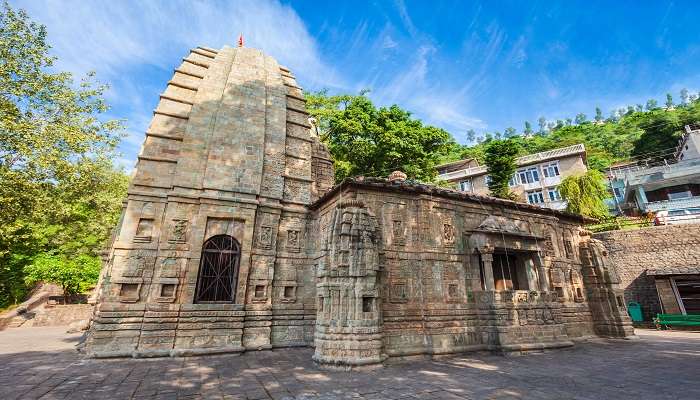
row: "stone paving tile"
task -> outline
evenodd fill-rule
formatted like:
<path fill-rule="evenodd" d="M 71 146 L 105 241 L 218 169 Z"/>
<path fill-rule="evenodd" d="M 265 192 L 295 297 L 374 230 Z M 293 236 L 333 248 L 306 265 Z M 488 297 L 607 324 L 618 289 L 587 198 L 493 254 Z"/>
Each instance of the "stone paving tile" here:
<path fill-rule="evenodd" d="M 64 334 L 63 329 L 21 328 L 0 332 L 0 399 L 122 399 L 321 400 L 325 399 L 396 400 L 530 399 L 563 399 L 582 400 L 617 399 L 700 399 L 700 333 L 638 330 L 640 341 L 598 340 L 579 344 L 573 348 L 518 356 L 502 356 L 487 354 L 464 354 L 432 360 L 400 361 L 372 371 L 339 372 L 319 369 L 311 361 L 312 349 L 291 349 L 230 355 L 184 358 L 92 360 L 83 358 L 72 349 L 78 336 Z"/>

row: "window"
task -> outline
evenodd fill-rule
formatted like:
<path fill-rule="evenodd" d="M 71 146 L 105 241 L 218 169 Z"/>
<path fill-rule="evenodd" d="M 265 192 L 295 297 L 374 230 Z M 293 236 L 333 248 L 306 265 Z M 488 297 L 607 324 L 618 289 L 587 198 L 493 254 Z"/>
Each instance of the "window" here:
<path fill-rule="evenodd" d="M 540 181 L 538 171 L 536 167 L 530 167 L 532 168 L 523 169 L 517 171 L 518 178 L 521 184 L 532 183 Z"/>
<path fill-rule="evenodd" d="M 527 273 L 523 263 L 514 254 L 494 254 L 492 266 L 494 283 L 495 290 L 499 291 L 512 290 L 528 290 L 527 279 Z"/>
<path fill-rule="evenodd" d="M 552 187 L 547 189 L 548 194 L 550 202 L 551 201 L 558 201 L 562 200 L 561 196 L 558 190 L 558 188 L 554 187 Z"/>
<path fill-rule="evenodd" d="M 619 199 L 623 198 L 623 194 L 622 189 L 623 188 L 615 187 L 613 190 L 615 197 Z"/>
<path fill-rule="evenodd" d="M 374 298 L 372 297 L 363 297 L 362 308 L 363 308 L 363 312 L 373 312 L 374 310 Z"/>
<path fill-rule="evenodd" d="M 138 284 L 126 283 L 122 283 L 120 289 L 120 296 L 122 301 L 137 301 L 139 298 L 139 289 L 140 289 Z"/>
<path fill-rule="evenodd" d="M 548 164 L 544 166 L 543 167 L 543 173 L 545 177 L 555 177 L 560 175 L 560 174 L 558 166 L 558 162 L 553 162 L 555 163 Z"/>
<path fill-rule="evenodd" d="M 471 192 L 472 190 L 472 185 L 471 180 L 465 180 L 459 182 L 459 189 L 464 192 Z"/>
<path fill-rule="evenodd" d="M 265 286 L 263 285 L 256 285 L 254 289 L 254 296 L 256 299 L 260 299 L 265 298 Z"/>
<path fill-rule="evenodd" d="M 160 297 L 173 297 L 175 293 L 175 285 L 173 284 L 165 284 L 161 285 L 161 292 Z"/>
<path fill-rule="evenodd" d="M 514 174 L 510 179 L 508 183 L 509 186 L 512 187 L 517 186 L 518 184 L 517 174 Z"/>
<path fill-rule="evenodd" d="M 195 297 L 195 303 L 230 303 L 234 301 L 235 297 L 240 255 L 240 246 L 237 240 L 230 236 L 226 235 L 218 235 L 209 239 L 204 243 L 202 252 Z"/>
<path fill-rule="evenodd" d="M 291 299 L 295 297 L 295 286 L 285 286 L 284 289 L 284 298 L 287 299 Z"/>
<path fill-rule="evenodd" d="M 668 199 L 670 200 L 674 200 L 688 198 L 692 197 L 692 193 L 689 191 L 681 191 L 683 192 L 669 193 L 668 194 Z"/>
<path fill-rule="evenodd" d="M 485 180 L 485 184 L 488 185 L 491 183 L 491 179 L 490 175 L 486 175 L 484 179 Z"/>
<path fill-rule="evenodd" d="M 544 203 L 544 199 L 543 194 L 541 190 L 539 190 L 535 191 L 527 192 L 527 199 L 529 204 L 539 204 Z"/>

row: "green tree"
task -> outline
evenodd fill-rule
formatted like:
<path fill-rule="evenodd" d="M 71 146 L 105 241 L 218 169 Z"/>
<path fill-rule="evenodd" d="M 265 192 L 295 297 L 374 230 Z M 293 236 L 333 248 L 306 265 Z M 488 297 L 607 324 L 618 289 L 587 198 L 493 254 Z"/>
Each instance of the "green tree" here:
<path fill-rule="evenodd" d="M 598 122 L 602 122 L 604 118 L 603 119 L 602 110 L 598 107 L 596 107 L 595 110 L 595 121 Z"/>
<path fill-rule="evenodd" d="M 474 129 L 469 129 L 467 132 L 467 140 L 471 143 L 473 143 L 474 142 L 476 137 L 476 131 L 475 133 Z"/>
<path fill-rule="evenodd" d="M 510 191 L 508 183 L 513 176 L 517 167 L 515 160 L 519 152 L 520 148 L 514 140 L 493 140 L 485 147 L 485 161 L 489 178 L 488 186 L 491 196 L 507 199 L 514 199 L 515 195 Z"/>
<path fill-rule="evenodd" d="M 45 27 L 31 21 L 24 11 L 16 11 L 5 2 L 0 9 L 0 211 L 0 307 L 20 301 L 26 291 L 25 268 L 47 253 L 63 259 L 84 260 L 86 256 L 97 260 L 97 252 L 104 243 L 118 216 L 127 181 L 123 173 L 112 168 L 111 160 L 120 137 L 121 122 L 104 120 L 100 115 L 108 110 L 102 96 L 107 87 L 94 83 L 92 73 L 76 86 L 70 73 L 53 71 L 55 58 L 51 56 Z"/>
<path fill-rule="evenodd" d="M 646 109 L 649 111 L 651 111 L 657 108 L 658 108 L 658 104 L 656 100 L 654 99 L 649 99 L 646 104 Z"/>
<path fill-rule="evenodd" d="M 674 105 L 672 95 L 669 93 L 667 93 L 666 96 L 666 101 L 665 105 L 667 109 L 673 108 Z"/>
<path fill-rule="evenodd" d="M 64 299 L 68 299 L 69 296 L 80 293 L 90 288 L 98 279 L 101 266 L 98 258 L 83 254 L 69 259 L 64 256 L 58 256 L 47 253 L 35 257 L 31 264 L 25 266 L 25 282 L 29 285 L 39 282 L 53 283 L 59 285 L 63 290 Z"/>
<path fill-rule="evenodd" d="M 689 93 L 687 89 L 686 88 L 682 88 L 680 92 L 681 102 L 682 105 L 687 105 L 689 101 Z"/>
<path fill-rule="evenodd" d="M 542 134 L 543 134 L 546 132 L 547 128 L 547 122 L 545 118 L 545 117 L 542 116 L 538 118 L 539 133 Z"/>
<path fill-rule="evenodd" d="M 532 135 L 533 131 L 531 124 L 529 121 L 525 121 L 524 124 L 524 129 L 523 133 L 527 136 L 528 136 Z"/>
<path fill-rule="evenodd" d="M 585 174 L 569 176 L 563 179 L 559 186 L 559 191 L 562 197 L 567 203 L 567 211 L 583 215 L 594 218 L 602 218 L 608 215 L 608 211 L 606 206 L 604 200 L 609 197 L 603 174 L 596 170 L 589 170 Z"/>
<path fill-rule="evenodd" d="M 580 113 L 576 115 L 575 119 L 575 123 L 578 125 L 580 125 L 586 122 L 587 122 L 587 117 L 584 113 Z"/>
<path fill-rule="evenodd" d="M 516 129 L 512 127 L 509 127 L 504 130 L 503 138 L 510 138 L 516 136 Z"/>
<path fill-rule="evenodd" d="M 307 108 L 310 114 L 318 120 L 322 134 L 321 138 L 328 146 L 333 157 L 336 171 L 335 177 L 338 182 L 348 177 L 361 175 L 376 176 L 384 176 L 395 170 L 401 170 L 411 178 L 432 183 L 437 177 L 435 166 L 449 154 L 461 148 L 445 130 L 424 124 L 396 105 L 378 108 L 364 95 L 352 95 L 330 96 L 324 91 L 306 94 Z"/>

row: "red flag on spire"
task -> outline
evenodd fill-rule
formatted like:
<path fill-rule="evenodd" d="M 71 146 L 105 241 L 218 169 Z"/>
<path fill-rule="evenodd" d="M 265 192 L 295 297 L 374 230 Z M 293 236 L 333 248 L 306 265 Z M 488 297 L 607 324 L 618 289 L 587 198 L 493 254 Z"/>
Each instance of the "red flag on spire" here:
<path fill-rule="evenodd" d="M 239 33 L 238 45 L 239 47 L 243 47 L 244 41 L 242 33 L 240 35 Z"/>

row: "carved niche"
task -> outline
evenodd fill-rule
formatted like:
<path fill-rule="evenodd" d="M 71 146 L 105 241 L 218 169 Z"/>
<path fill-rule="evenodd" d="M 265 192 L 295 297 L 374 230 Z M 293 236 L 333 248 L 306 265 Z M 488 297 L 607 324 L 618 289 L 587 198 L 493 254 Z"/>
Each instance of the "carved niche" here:
<path fill-rule="evenodd" d="M 272 246 L 272 232 L 273 228 L 270 226 L 261 226 L 259 231 L 257 243 L 257 247 L 261 249 L 270 249 Z"/>
<path fill-rule="evenodd" d="M 301 247 L 300 242 L 301 240 L 300 235 L 301 233 L 299 229 L 291 229 L 287 231 L 287 250 L 290 252 L 299 252 Z"/>
<path fill-rule="evenodd" d="M 168 241 L 170 243 L 186 243 L 187 229 L 187 219 L 172 219 L 171 235 Z"/>
<path fill-rule="evenodd" d="M 393 220 L 392 230 L 393 244 L 396 245 L 405 245 L 405 226 L 403 221 L 398 219 Z"/>
<path fill-rule="evenodd" d="M 139 243 L 147 243 L 152 241 L 153 230 L 154 226 L 154 218 L 140 218 L 137 226 L 136 233 L 133 239 L 134 242 Z"/>
<path fill-rule="evenodd" d="M 445 246 L 453 246 L 455 243 L 455 229 L 453 225 L 449 222 L 445 221 L 442 226 L 442 232 L 443 242 Z"/>

